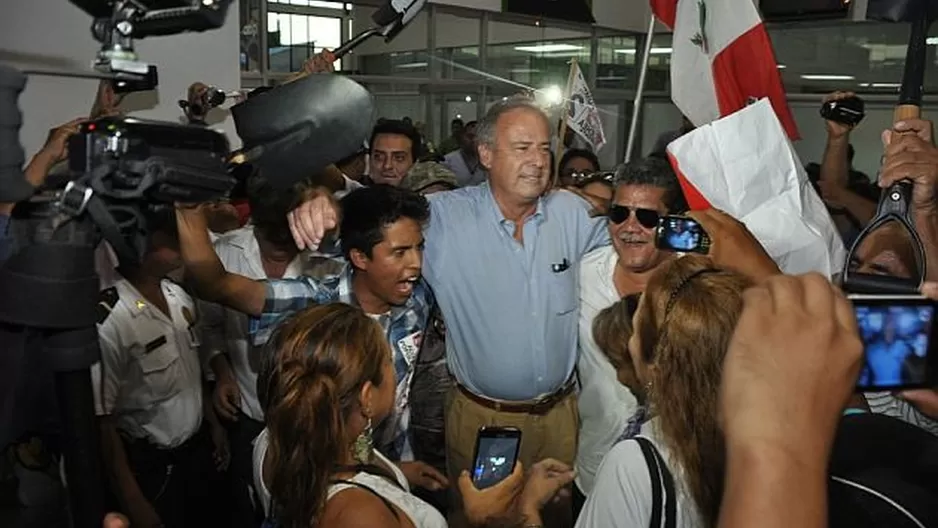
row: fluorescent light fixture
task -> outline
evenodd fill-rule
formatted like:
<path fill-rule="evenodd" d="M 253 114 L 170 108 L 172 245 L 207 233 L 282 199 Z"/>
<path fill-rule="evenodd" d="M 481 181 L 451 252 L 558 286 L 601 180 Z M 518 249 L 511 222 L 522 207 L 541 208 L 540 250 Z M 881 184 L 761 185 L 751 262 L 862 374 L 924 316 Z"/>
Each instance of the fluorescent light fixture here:
<path fill-rule="evenodd" d="M 845 75 L 817 74 L 805 74 L 800 76 L 802 79 L 809 80 L 818 80 L 841 81 L 845 81 L 854 80 L 855 76 Z"/>
<path fill-rule="evenodd" d="M 414 62 L 413 63 L 409 63 L 401 64 L 394 67 L 397 69 L 417 69 L 426 68 L 429 64 L 426 62 Z"/>
<path fill-rule="evenodd" d="M 510 73 L 517 74 L 525 74 L 540 73 L 540 69 L 526 68 L 514 68 L 510 70 Z"/>
<path fill-rule="evenodd" d="M 582 50 L 584 46 L 579 46 L 568 44 L 542 44 L 544 45 L 520 46 L 513 48 L 517 51 L 536 53 L 546 53 L 568 51 L 575 51 Z"/>
<path fill-rule="evenodd" d="M 777 64 L 777 69 L 786 69 L 787 67 L 786 65 L 782 64 Z"/>
<path fill-rule="evenodd" d="M 466 103 L 471 103 L 472 101 L 472 97 L 468 95 L 465 98 Z"/>
<path fill-rule="evenodd" d="M 902 84 L 898 83 L 859 83 L 858 86 L 866 88 L 900 88 Z"/>
<path fill-rule="evenodd" d="M 930 37 L 926 38 L 926 44 L 929 45 L 938 45 L 938 37 Z"/>
<path fill-rule="evenodd" d="M 650 49 L 650 55 L 668 54 L 672 54 L 673 48 L 669 47 L 654 47 Z M 613 53 L 622 54 L 633 55 L 637 54 L 637 49 L 615 49 Z"/>

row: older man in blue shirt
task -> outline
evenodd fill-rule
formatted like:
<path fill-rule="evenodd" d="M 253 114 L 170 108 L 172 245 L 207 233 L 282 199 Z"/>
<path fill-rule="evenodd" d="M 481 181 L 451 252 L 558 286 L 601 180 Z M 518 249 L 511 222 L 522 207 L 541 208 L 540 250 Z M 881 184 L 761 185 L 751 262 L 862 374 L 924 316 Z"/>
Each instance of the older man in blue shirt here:
<path fill-rule="evenodd" d="M 528 99 L 510 99 L 494 105 L 481 122 L 477 131 L 480 160 L 491 176 L 488 184 L 430 195 L 431 217 L 425 231 L 424 275 L 434 291 L 447 323 L 447 361 L 457 383 L 447 408 L 447 453 L 451 478 L 470 468 L 478 427 L 499 425 L 519 427 L 523 433 L 520 460 L 527 465 L 548 456 L 572 464 L 575 453 L 577 420 L 573 378 L 577 346 L 577 301 L 579 260 L 585 253 L 609 242 L 604 218 L 591 218 L 589 203 L 568 191 L 550 191 L 550 126 L 546 114 Z M 326 198 L 317 198 L 291 213 L 291 225 L 300 247 L 318 245 L 327 229 L 334 227 L 335 212 Z"/>

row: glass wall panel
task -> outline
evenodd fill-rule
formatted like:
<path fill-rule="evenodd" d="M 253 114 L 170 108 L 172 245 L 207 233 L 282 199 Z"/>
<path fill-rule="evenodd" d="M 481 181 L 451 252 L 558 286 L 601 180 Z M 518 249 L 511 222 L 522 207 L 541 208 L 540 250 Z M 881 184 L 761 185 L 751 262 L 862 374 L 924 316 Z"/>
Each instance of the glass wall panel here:
<path fill-rule="evenodd" d="M 639 70 L 637 60 L 637 39 L 633 36 L 615 35 L 617 36 L 598 36 L 597 41 L 597 75 L 595 87 L 599 88 L 622 89 L 634 89 L 637 85 Z"/>
<path fill-rule="evenodd" d="M 273 72 L 294 72 L 300 70 L 307 59 L 325 48 L 334 49 L 342 44 L 342 19 L 338 17 L 328 17 L 270 11 L 268 15 L 268 38 L 269 70 Z M 335 63 L 336 70 L 341 70 L 341 60 Z"/>
<path fill-rule="evenodd" d="M 786 88 L 789 93 L 824 93 L 840 89 L 864 92 L 896 93 L 901 81 L 909 31 L 908 24 L 872 23 L 819 25 L 817 26 L 777 26 L 769 29 Z M 930 92 L 938 92 L 938 28 L 933 26 L 929 33 L 930 37 L 927 41 L 927 61 L 925 77 L 925 89 Z"/>
<path fill-rule="evenodd" d="M 427 48 L 428 36 L 428 18 L 427 9 L 419 13 L 389 44 L 380 38 L 371 38 L 354 50 L 354 55 L 358 65 L 354 68 L 358 73 L 370 75 L 386 75 L 398 77 L 429 77 Z M 373 26 L 371 17 L 376 8 L 355 5 L 352 10 L 352 34 L 356 34 Z"/>
<path fill-rule="evenodd" d="M 481 16 L 478 12 L 471 16 L 438 11 L 435 15 L 435 28 L 434 33 L 436 53 L 435 59 L 439 62 L 438 70 L 442 79 L 476 79 L 480 76 L 474 70 L 479 70 L 481 66 L 480 59 L 480 45 Z"/>
<path fill-rule="evenodd" d="M 576 59 L 585 73 L 589 71 L 590 57 L 590 32 L 580 31 L 534 24 L 528 25 L 490 20 L 488 30 L 487 73 L 504 83 L 518 88 L 539 90 L 551 87 L 565 87 L 569 75 L 570 61 Z"/>
<path fill-rule="evenodd" d="M 243 0 L 239 2 L 240 28 L 240 66 L 242 72 L 260 72 L 260 63 L 263 53 L 260 47 L 260 32 L 263 28 L 260 24 L 260 2 L 266 0 Z"/>

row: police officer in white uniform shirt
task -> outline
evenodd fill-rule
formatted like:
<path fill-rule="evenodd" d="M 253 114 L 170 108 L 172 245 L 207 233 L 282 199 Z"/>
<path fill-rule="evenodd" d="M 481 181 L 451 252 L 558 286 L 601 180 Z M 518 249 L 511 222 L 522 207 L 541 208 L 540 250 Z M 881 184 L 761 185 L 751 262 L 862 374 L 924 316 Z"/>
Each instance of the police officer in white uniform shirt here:
<path fill-rule="evenodd" d="M 102 291 L 99 304 L 99 334 L 102 360 L 91 369 L 96 408 L 101 424 L 102 450 L 110 486 L 120 509 L 130 517 L 133 526 L 168 528 L 217 525 L 221 510 L 217 497 L 223 489 L 222 471 L 227 463 L 226 438 L 204 397 L 197 328 L 198 318 L 194 301 L 181 287 L 165 278 L 166 274 L 180 266 L 174 216 L 170 213 L 152 217 L 147 250 L 139 266 L 121 266 L 121 277 L 112 287 Z"/>

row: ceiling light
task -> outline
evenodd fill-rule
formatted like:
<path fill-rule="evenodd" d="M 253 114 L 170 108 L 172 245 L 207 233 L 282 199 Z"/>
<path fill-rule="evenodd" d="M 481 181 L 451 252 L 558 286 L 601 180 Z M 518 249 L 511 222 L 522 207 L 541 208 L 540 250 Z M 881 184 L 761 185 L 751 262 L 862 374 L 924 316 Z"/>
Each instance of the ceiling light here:
<path fill-rule="evenodd" d="M 858 86 L 866 88 L 900 88 L 902 84 L 898 83 L 859 83 Z"/>
<path fill-rule="evenodd" d="M 536 53 L 544 52 L 545 53 L 567 51 L 573 51 L 582 50 L 584 47 L 568 44 L 542 44 L 544 45 L 520 46 L 513 48 L 517 51 Z"/>
<path fill-rule="evenodd" d="M 787 67 L 786 65 L 782 64 L 777 64 L 777 69 L 786 69 Z"/>
<path fill-rule="evenodd" d="M 650 49 L 650 55 L 671 54 L 673 50 L 671 47 L 654 47 Z M 637 49 L 614 49 L 614 53 L 620 54 L 624 54 L 633 55 L 637 54 Z"/>
<path fill-rule="evenodd" d="M 926 38 L 926 44 L 929 45 L 938 45 L 938 37 L 930 37 Z"/>
<path fill-rule="evenodd" d="M 471 103 L 472 101 L 472 97 L 468 95 L 465 98 L 466 103 Z"/>
<path fill-rule="evenodd" d="M 429 64 L 426 62 L 414 62 L 413 63 L 409 63 L 401 64 L 394 67 L 397 69 L 417 69 L 426 68 Z"/>
<path fill-rule="evenodd" d="M 802 79 L 809 80 L 822 80 L 839 81 L 843 81 L 854 80 L 855 76 L 843 75 L 819 74 L 805 74 L 800 76 Z"/>

